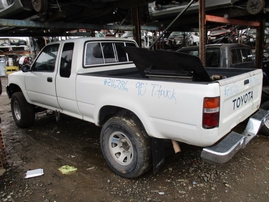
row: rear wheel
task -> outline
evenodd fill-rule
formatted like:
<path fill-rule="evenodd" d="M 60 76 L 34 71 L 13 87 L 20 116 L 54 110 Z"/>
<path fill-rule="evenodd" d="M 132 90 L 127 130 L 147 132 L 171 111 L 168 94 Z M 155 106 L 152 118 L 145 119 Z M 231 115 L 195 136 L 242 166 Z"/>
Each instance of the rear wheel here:
<path fill-rule="evenodd" d="M 151 160 L 150 139 L 146 133 L 142 125 L 139 120 L 135 117 L 131 116 L 117 116 L 113 117 L 106 122 L 101 131 L 101 135 L 100 139 L 101 147 L 104 157 L 106 161 L 112 170 L 119 175 L 123 177 L 129 178 L 133 178 L 137 177 L 141 175 L 148 170 L 151 164 Z"/>
<path fill-rule="evenodd" d="M 33 125 L 35 120 L 35 115 L 34 106 L 28 103 L 25 98 L 22 92 L 17 92 L 13 94 L 11 100 L 11 105 L 12 115 L 16 125 L 22 128 L 29 127 Z"/>
<path fill-rule="evenodd" d="M 261 128 L 260 131 L 263 135 L 269 136 L 269 120 L 267 120 Z M 269 101 L 264 102 L 261 106 L 261 108 L 265 110 L 269 110 Z"/>

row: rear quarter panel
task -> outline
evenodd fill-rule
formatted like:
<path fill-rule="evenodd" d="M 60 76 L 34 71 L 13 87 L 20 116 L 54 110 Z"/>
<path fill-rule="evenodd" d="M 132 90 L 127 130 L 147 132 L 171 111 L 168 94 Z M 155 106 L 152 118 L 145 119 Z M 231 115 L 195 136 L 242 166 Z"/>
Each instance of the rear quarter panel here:
<path fill-rule="evenodd" d="M 203 100 L 204 97 L 215 97 L 220 95 L 218 83 L 195 83 L 173 82 L 167 82 L 148 80 L 125 79 L 89 76 L 78 75 L 77 82 L 77 98 L 79 110 L 83 115 L 83 119 L 99 125 L 99 112 L 102 107 L 107 106 L 115 106 L 130 110 L 137 115 L 143 124 L 149 136 L 166 139 L 171 139 L 194 145 L 203 146 L 211 144 L 219 139 L 218 128 L 206 130 L 202 128 Z M 207 140 L 210 135 L 211 139 Z"/>
<path fill-rule="evenodd" d="M 102 107 L 107 106 L 115 106 L 130 110 L 137 115 L 143 124 L 149 136 L 165 139 L 171 139 L 189 144 L 203 147 L 212 145 L 227 134 L 235 126 L 247 118 L 259 108 L 261 96 L 261 88 L 262 74 L 261 70 L 256 70 L 214 82 L 209 83 L 203 82 L 175 82 L 151 80 L 146 80 L 128 79 L 78 75 L 76 87 L 78 107 L 84 119 L 99 125 L 99 112 Z M 203 103 L 204 97 L 216 97 L 221 96 L 220 113 L 220 126 L 212 129 L 204 129 L 202 125 L 203 107 Z"/>

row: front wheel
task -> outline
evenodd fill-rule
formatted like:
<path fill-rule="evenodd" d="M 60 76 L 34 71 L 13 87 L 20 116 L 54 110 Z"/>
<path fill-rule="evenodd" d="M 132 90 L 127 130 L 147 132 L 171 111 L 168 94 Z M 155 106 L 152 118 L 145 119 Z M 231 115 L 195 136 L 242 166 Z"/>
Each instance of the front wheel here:
<path fill-rule="evenodd" d="M 102 152 L 106 161 L 112 170 L 117 174 L 123 177 L 130 178 L 134 178 L 140 176 L 150 168 L 151 162 L 150 137 L 149 138 L 140 122 L 136 117 L 121 116 L 117 116 L 111 118 L 106 122 L 101 131 L 101 135 L 100 140 Z"/>
<path fill-rule="evenodd" d="M 13 118 L 17 126 L 24 128 L 29 127 L 33 125 L 35 120 L 35 115 L 34 106 L 28 103 L 25 98 L 22 92 L 17 92 L 13 94 L 11 100 L 11 109 Z"/>
<path fill-rule="evenodd" d="M 269 120 L 267 120 L 261 128 L 260 131 L 263 135 L 269 136 Z M 265 110 L 269 110 L 269 101 L 264 102 L 261 106 L 261 108 Z"/>

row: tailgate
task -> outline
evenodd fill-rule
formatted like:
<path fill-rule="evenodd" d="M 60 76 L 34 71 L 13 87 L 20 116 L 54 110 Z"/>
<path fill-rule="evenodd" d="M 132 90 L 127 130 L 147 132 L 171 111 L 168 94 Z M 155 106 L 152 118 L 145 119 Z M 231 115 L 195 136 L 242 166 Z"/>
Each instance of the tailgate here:
<path fill-rule="evenodd" d="M 219 132 L 223 134 L 228 132 L 235 126 L 239 123 L 243 121 L 256 111 L 260 106 L 262 87 L 262 70 L 259 69 L 245 73 L 232 77 L 218 81 L 220 85 L 220 113 Z"/>

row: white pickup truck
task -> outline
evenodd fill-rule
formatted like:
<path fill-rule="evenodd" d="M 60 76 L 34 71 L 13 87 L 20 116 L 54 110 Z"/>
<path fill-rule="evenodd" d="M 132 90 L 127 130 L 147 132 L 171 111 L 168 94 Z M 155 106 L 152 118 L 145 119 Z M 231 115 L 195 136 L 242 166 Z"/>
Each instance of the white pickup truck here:
<path fill-rule="evenodd" d="M 111 38 L 81 38 L 51 43 L 43 48 L 35 59 L 32 65 L 8 76 L 7 92 L 11 102 L 12 115 L 17 125 L 22 128 L 32 126 L 35 119 L 35 113 L 41 109 L 55 110 L 57 120 L 61 113 L 83 120 L 91 122 L 101 127 L 100 144 L 105 159 L 112 170 L 122 177 L 131 178 L 138 177 L 152 167 L 155 172 L 164 162 L 164 155 L 162 147 L 162 140 L 171 140 L 176 151 L 180 150 L 178 142 L 185 143 L 203 148 L 201 156 L 204 160 L 215 163 L 223 163 L 228 161 L 239 149 L 244 147 L 258 132 L 259 128 L 268 117 L 267 111 L 259 109 L 262 89 L 262 70 L 258 69 L 252 70 L 226 69 L 221 73 L 228 77 L 220 80 L 212 80 L 211 76 L 215 72 L 208 73 L 202 65 L 198 57 L 180 53 L 164 51 L 152 51 L 138 47 L 134 40 Z M 249 118 L 249 120 L 245 131 L 241 134 L 231 131 L 235 126 Z"/>

